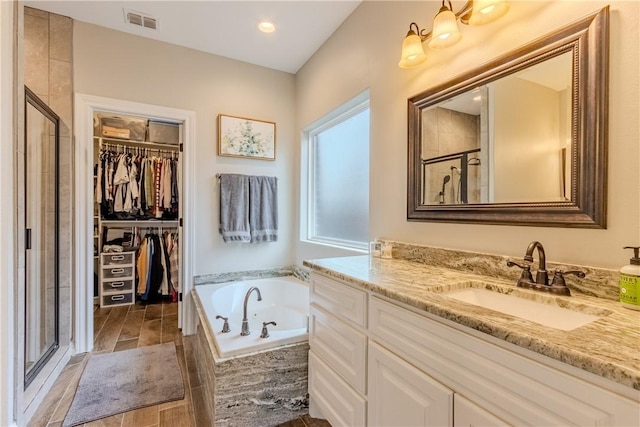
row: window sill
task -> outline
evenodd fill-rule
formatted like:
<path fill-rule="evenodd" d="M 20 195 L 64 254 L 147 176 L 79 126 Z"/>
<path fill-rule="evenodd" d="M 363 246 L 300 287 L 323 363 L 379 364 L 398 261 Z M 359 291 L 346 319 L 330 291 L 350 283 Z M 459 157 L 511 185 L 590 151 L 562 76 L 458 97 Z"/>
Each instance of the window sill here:
<path fill-rule="evenodd" d="M 355 252 L 359 254 L 369 254 L 368 248 L 360 246 L 345 244 L 342 242 L 317 239 L 301 239 L 301 242 L 316 245 L 334 248 L 337 249 Z"/>

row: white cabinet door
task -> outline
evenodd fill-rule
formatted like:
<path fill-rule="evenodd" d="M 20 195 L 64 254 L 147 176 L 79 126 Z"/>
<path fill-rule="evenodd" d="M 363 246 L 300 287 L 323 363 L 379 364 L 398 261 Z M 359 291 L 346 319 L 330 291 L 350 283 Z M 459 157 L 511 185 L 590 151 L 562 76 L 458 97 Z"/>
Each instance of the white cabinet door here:
<path fill-rule="evenodd" d="M 309 384 L 310 406 L 313 411 L 319 410 L 320 414 L 313 414 L 317 417 L 321 415 L 328 420 L 332 426 L 337 427 L 344 426 L 361 427 L 366 425 L 366 401 L 361 395 L 357 393 L 340 377 L 315 354 L 313 350 L 309 352 Z"/>
<path fill-rule="evenodd" d="M 371 342 L 369 346 L 369 388 L 368 417 L 370 426 L 391 426 L 395 427 L 408 426 L 412 427 L 423 426 L 452 426 L 453 410 L 453 392 L 417 369 L 375 343 Z"/>
<path fill-rule="evenodd" d="M 506 426 L 506 423 L 489 412 L 458 394 L 455 394 L 454 399 L 454 427 L 485 427 Z"/>

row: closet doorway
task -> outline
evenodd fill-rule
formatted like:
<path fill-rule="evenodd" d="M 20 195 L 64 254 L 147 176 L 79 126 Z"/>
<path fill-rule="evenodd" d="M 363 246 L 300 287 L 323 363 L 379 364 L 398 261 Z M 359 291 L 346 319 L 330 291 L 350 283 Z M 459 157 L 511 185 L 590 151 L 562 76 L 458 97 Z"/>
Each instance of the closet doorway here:
<path fill-rule="evenodd" d="M 80 196 L 76 210 L 79 229 L 86 232 L 77 241 L 78 259 L 88 260 L 76 266 L 77 277 L 86 277 L 90 286 L 79 284 L 77 289 L 75 334 L 77 352 L 90 351 L 94 344 L 94 330 L 97 335 L 96 350 L 105 350 L 117 344 L 121 348 L 135 344 L 134 340 L 161 340 L 162 330 L 166 334 L 181 333 L 186 335 L 194 333 L 193 305 L 190 298 L 192 275 L 191 251 L 193 231 L 191 221 L 185 221 L 191 211 L 192 154 L 195 137 L 195 113 L 187 111 L 86 95 L 76 95 L 76 123 L 78 171 L 76 182 Z M 158 320 L 158 325 L 148 329 L 158 329 L 157 336 L 151 337 L 143 332 L 120 335 L 108 330 L 124 330 L 126 317 L 133 319 L 126 322 L 135 330 L 135 321 Z M 178 140 L 158 141 L 167 133 L 158 135 L 157 123 L 178 135 Z M 99 334 L 109 336 L 106 342 Z M 177 320 L 177 326 L 167 323 Z"/>
<path fill-rule="evenodd" d="M 118 112 L 95 111 L 93 116 L 94 128 L 94 175 L 93 179 L 94 191 L 94 351 L 127 349 L 179 340 L 178 314 L 182 292 L 181 281 L 181 192 L 182 174 L 181 159 L 183 123 L 146 117 L 128 115 Z M 114 331 L 121 331 L 117 337 Z"/>

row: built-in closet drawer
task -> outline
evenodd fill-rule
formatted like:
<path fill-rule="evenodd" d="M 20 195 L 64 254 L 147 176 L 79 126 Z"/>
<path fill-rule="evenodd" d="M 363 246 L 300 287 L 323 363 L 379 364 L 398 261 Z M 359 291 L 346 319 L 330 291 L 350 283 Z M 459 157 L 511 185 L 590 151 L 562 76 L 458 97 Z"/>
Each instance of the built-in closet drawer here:
<path fill-rule="evenodd" d="M 121 292 L 132 292 L 134 285 L 134 279 L 127 279 L 125 280 L 121 280 L 103 281 L 101 287 L 102 285 L 102 290 L 103 294 L 112 293 L 110 294 Z"/>
<path fill-rule="evenodd" d="M 313 404 L 317 405 L 323 415 L 329 422 L 332 426 L 366 426 L 367 403 L 363 397 L 352 389 L 349 385 L 318 357 L 312 352 L 309 353 L 309 374 L 308 383 L 309 391 Z"/>
<path fill-rule="evenodd" d="M 367 293 L 353 288 L 347 285 L 319 275 L 313 274 L 311 278 L 310 295 L 310 302 L 322 308 L 326 311 L 341 319 L 354 324 L 362 328 L 366 328 L 367 309 Z"/>
<path fill-rule="evenodd" d="M 121 265 L 134 265 L 135 252 L 126 252 L 124 253 L 108 253 L 102 254 L 102 260 L 101 264 L 104 266 Z"/>
<path fill-rule="evenodd" d="M 114 253 L 107 253 L 101 254 L 99 297 L 101 307 L 133 304 L 135 301 L 135 252 L 131 251 L 130 252 Z"/>
<path fill-rule="evenodd" d="M 128 305 L 133 303 L 133 299 L 134 295 L 130 291 L 130 293 L 117 294 L 111 295 L 102 295 L 101 303 L 101 307 L 113 306 L 120 305 Z"/>
<path fill-rule="evenodd" d="M 310 308 L 310 318 L 309 339 L 311 349 L 324 360 L 341 376 L 359 392 L 366 395 L 366 361 L 367 339 L 366 335 L 312 304 Z"/>
<path fill-rule="evenodd" d="M 120 267 L 114 267 L 110 268 L 106 267 L 102 269 L 102 279 L 105 280 L 112 279 L 129 278 L 134 277 L 134 266 L 124 266 Z"/>

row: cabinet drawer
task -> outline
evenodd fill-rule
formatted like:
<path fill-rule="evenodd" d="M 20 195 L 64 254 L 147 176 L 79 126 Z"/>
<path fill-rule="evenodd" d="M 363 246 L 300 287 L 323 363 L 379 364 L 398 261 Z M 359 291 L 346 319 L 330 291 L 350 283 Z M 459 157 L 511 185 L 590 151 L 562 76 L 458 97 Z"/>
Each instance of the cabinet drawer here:
<path fill-rule="evenodd" d="M 102 293 L 113 293 L 132 292 L 134 285 L 134 279 L 127 279 L 125 280 L 102 281 Z"/>
<path fill-rule="evenodd" d="M 121 253 L 105 253 L 101 254 L 101 266 L 122 265 L 133 265 L 135 258 L 135 252 L 123 252 Z"/>
<path fill-rule="evenodd" d="M 131 293 L 127 293 L 108 295 L 102 295 L 102 302 L 101 307 L 113 306 L 120 305 L 126 305 L 133 304 L 133 293 L 129 292 Z"/>
<path fill-rule="evenodd" d="M 311 302 L 340 318 L 350 322 L 362 328 L 366 327 L 367 294 L 363 291 L 358 290 L 336 281 L 319 275 L 313 274 L 311 278 L 310 297 Z"/>
<path fill-rule="evenodd" d="M 121 266 L 123 267 L 118 267 L 102 268 L 102 279 L 108 279 L 129 278 L 134 278 L 134 266 Z"/>
<path fill-rule="evenodd" d="M 310 311 L 310 322 L 309 335 L 310 347 L 340 375 L 359 392 L 366 394 L 366 355 L 367 337 L 357 330 L 311 304 Z"/>
<path fill-rule="evenodd" d="M 366 426 L 366 400 L 356 392 L 327 366 L 321 359 L 316 356 L 313 350 L 309 352 L 309 391 L 310 397 L 320 410 L 332 426 Z"/>

